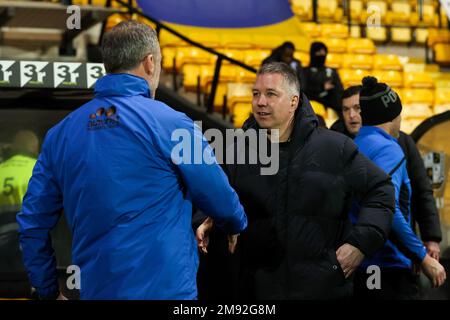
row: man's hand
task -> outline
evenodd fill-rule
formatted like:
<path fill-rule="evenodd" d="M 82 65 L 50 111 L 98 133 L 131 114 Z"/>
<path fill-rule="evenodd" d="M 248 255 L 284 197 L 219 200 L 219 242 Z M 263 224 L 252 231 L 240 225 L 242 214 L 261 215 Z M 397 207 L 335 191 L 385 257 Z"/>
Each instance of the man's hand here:
<path fill-rule="evenodd" d="M 446 278 L 446 273 L 444 268 L 437 260 L 433 258 L 428 254 L 427 254 L 421 264 L 421 266 L 422 270 L 432 284 L 432 288 L 436 288 L 440 286 L 445 282 Z"/>
<path fill-rule="evenodd" d="M 68 300 L 67 296 L 66 298 L 62 293 L 60 293 L 56 300 Z"/>
<path fill-rule="evenodd" d="M 440 247 L 438 242 L 432 241 L 425 241 L 424 244 L 427 250 L 427 252 L 430 256 L 438 261 L 439 261 L 440 251 Z"/>
<path fill-rule="evenodd" d="M 340 246 L 336 252 L 337 259 L 340 264 L 346 278 L 348 278 L 360 264 L 364 258 L 364 254 L 357 248 L 347 243 Z"/>
<path fill-rule="evenodd" d="M 207 255 L 207 249 L 209 242 L 209 234 L 213 226 L 213 221 L 210 217 L 206 217 L 208 218 L 197 228 L 196 233 L 196 238 L 198 245 L 199 250 L 203 253 Z"/>
<path fill-rule="evenodd" d="M 239 234 L 234 234 L 236 235 L 228 235 L 228 249 L 231 254 L 233 254 L 235 251 Z"/>

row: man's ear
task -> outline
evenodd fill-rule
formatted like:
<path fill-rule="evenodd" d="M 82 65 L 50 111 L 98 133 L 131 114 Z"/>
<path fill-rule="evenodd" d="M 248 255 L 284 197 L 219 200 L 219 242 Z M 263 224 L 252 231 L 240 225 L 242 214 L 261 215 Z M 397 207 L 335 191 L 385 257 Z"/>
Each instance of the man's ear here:
<path fill-rule="evenodd" d="M 299 97 L 298 95 L 294 95 L 291 100 L 291 111 L 294 112 L 296 112 L 294 111 L 298 108 L 299 102 Z"/>
<path fill-rule="evenodd" d="M 151 54 L 150 54 L 146 56 L 143 61 L 145 73 L 151 76 L 154 74 L 155 66 L 155 60 L 153 55 Z"/>

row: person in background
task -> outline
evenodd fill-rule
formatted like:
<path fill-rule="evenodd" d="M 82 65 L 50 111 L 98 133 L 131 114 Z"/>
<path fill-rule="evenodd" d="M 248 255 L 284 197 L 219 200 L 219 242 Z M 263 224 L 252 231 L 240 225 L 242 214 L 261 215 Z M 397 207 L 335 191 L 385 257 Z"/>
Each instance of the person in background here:
<path fill-rule="evenodd" d="M 343 88 L 338 72 L 336 70 L 325 65 L 328 50 L 325 44 L 321 42 L 312 42 L 310 50 L 310 63 L 308 67 L 304 68 L 304 91 L 308 99 L 320 102 L 326 107 L 334 110 L 340 117 L 341 113 L 341 100 Z"/>
<path fill-rule="evenodd" d="M 426 172 L 422 158 L 419 151 L 412 138 L 404 132 L 400 130 L 398 142 L 406 157 L 406 163 L 407 171 L 411 184 L 411 216 L 419 225 L 421 239 L 431 257 L 439 260 L 440 251 L 439 244 L 442 238 L 439 215 L 433 195 L 431 184 Z M 362 125 L 360 101 L 360 92 L 363 86 L 352 86 L 343 91 L 342 102 L 342 118 L 336 121 L 330 129 L 344 134 L 353 139 L 358 133 Z"/>
<path fill-rule="evenodd" d="M 362 82 L 359 100 L 361 112 L 362 125 L 355 139 L 358 149 L 383 170 L 390 175 L 395 188 L 395 198 L 396 208 L 392 225 L 392 229 L 389 239 L 382 248 L 371 259 L 365 259 L 356 273 L 354 279 L 355 289 L 354 294 L 356 298 L 395 299 L 418 299 L 418 291 L 412 268 L 412 261 L 420 265 L 422 270 L 434 287 L 442 286 L 446 278 L 446 274 L 442 265 L 428 253 L 422 243 L 413 232 L 411 226 L 410 201 L 411 187 L 406 168 L 405 156 L 397 141 L 400 129 L 402 104 L 398 94 L 387 85 L 383 83 L 379 83 L 375 77 L 365 77 Z M 368 274 L 365 269 L 374 264 L 379 267 L 381 271 L 380 279 L 381 283 L 381 288 L 377 290 L 370 290 L 367 285 Z M 353 206 L 351 214 L 353 221 L 357 221 L 358 209 Z"/>
<path fill-rule="evenodd" d="M 18 225 L 16 221 L 16 213 L 21 210 L 22 200 L 27 190 L 29 180 L 39 152 L 39 140 L 35 133 L 29 130 L 20 130 L 14 136 L 12 142 L 5 151 L 5 161 L 0 164 L 0 269 L 0 273 L 6 273 L 10 275 L 8 279 L 2 279 L 0 282 L 0 297 L 22 297 L 20 298 L 28 297 L 31 293 L 31 288 L 26 278 L 22 279 L 22 275 L 25 271 L 19 246 L 18 231 Z M 14 274 L 18 278 L 11 278 Z"/>
<path fill-rule="evenodd" d="M 295 46 L 292 42 L 288 41 L 278 47 L 273 49 L 270 56 L 263 60 L 262 65 L 272 62 L 283 62 L 287 64 L 294 70 L 298 77 L 301 87 L 304 83 L 304 74 L 302 65 L 301 61 L 294 57 L 295 50 Z"/>

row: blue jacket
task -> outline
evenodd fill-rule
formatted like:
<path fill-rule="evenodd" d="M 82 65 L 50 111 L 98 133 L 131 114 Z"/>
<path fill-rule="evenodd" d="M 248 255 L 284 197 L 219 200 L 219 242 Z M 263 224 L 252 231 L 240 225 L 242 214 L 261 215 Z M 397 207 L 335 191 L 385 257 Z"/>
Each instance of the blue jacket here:
<path fill-rule="evenodd" d="M 197 299 L 196 275 L 198 266 L 197 244 L 191 225 L 193 203 L 230 233 L 238 233 L 246 227 L 247 219 L 236 193 L 230 186 L 226 176 L 215 160 L 212 164 L 187 162 L 174 164 L 172 151 L 177 150 L 193 162 L 194 152 L 178 149 L 180 139 L 173 139 L 174 129 L 180 129 L 191 136 L 186 145 L 192 145 L 196 138 L 202 152 L 212 154 L 211 148 L 191 119 L 160 102 L 151 99 L 149 86 L 143 78 L 125 74 L 112 74 L 99 79 L 95 87 L 95 98 L 72 113 L 49 131 L 46 137 L 25 197 L 22 210 L 17 217 L 24 260 L 31 283 L 42 297 L 57 291 L 56 263 L 49 233 L 56 224 L 63 209 L 73 236 L 72 262 L 81 269 L 81 283 L 80 294 L 82 299 Z"/>
<path fill-rule="evenodd" d="M 382 249 L 369 259 L 364 260 L 361 267 L 365 268 L 370 265 L 377 265 L 381 268 L 391 268 L 395 267 L 404 268 L 411 268 L 411 259 L 418 261 L 422 261 L 426 254 L 426 250 L 422 243 L 413 232 L 411 227 L 410 208 L 409 203 L 411 192 L 411 188 L 406 167 L 406 161 L 402 162 L 404 154 L 396 139 L 381 129 L 373 126 L 363 126 L 355 139 L 360 151 L 364 154 L 388 174 L 395 170 L 391 176 L 392 182 L 395 188 L 395 197 L 396 205 L 391 232 L 391 236 Z M 354 211 L 351 217 L 355 218 Z"/>

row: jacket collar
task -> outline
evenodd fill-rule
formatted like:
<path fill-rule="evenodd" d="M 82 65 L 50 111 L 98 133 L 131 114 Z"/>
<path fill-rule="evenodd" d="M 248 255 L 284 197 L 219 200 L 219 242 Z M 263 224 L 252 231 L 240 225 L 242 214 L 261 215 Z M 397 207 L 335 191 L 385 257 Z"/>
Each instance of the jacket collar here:
<path fill-rule="evenodd" d="M 362 126 L 359 131 L 358 134 L 358 136 L 365 136 L 375 134 L 380 135 L 389 140 L 391 140 L 397 142 L 397 139 L 392 136 L 382 129 L 374 126 Z"/>
<path fill-rule="evenodd" d="M 151 92 L 148 84 L 146 80 L 140 77 L 134 75 L 122 73 L 116 74 L 108 74 L 97 81 L 95 85 L 95 94 L 97 97 L 118 96 L 133 96 L 142 95 L 148 98 L 151 98 Z"/>

